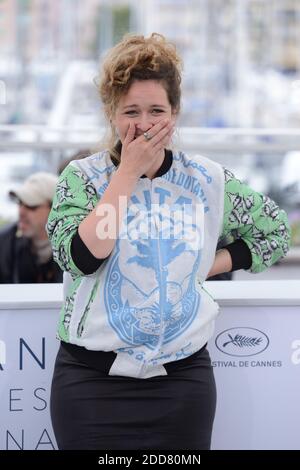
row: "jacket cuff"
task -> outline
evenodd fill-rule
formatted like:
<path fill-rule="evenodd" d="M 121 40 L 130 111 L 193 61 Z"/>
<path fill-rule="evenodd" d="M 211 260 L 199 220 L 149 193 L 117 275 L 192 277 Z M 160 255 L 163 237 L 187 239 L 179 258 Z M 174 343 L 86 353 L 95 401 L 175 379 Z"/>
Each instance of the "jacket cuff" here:
<path fill-rule="evenodd" d="M 241 269 L 247 270 L 251 268 L 252 262 L 252 257 L 251 252 L 247 244 L 242 239 L 238 239 L 230 244 L 226 246 L 222 247 L 228 250 L 230 254 L 232 261 L 232 267 L 231 272 Z"/>
<path fill-rule="evenodd" d="M 93 274 L 101 265 L 107 258 L 101 259 L 96 258 L 89 250 L 82 240 L 77 230 L 72 240 L 71 245 L 71 253 L 72 259 L 74 263 L 81 272 L 86 275 Z"/>

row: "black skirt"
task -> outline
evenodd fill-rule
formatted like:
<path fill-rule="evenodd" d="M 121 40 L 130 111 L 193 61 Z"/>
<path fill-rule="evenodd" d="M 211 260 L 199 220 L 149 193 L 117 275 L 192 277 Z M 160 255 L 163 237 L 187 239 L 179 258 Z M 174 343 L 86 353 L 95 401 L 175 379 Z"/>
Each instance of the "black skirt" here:
<path fill-rule="evenodd" d="M 59 449 L 110 450 L 196 450 L 209 449 L 216 404 L 216 387 L 209 354 L 206 347 L 184 359 L 163 365 L 169 375 L 142 379 L 107 375 L 116 356 L 114 352 L 89 351 L 83 348 L 61 342 L 55 365 L 51 393 L 51 415 L 53 428 Z"/>

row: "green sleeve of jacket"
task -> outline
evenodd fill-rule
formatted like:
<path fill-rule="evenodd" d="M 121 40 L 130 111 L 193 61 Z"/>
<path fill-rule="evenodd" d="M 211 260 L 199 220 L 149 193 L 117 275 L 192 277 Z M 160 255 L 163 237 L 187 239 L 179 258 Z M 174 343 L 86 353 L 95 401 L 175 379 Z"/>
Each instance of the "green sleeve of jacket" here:
<path fill-rule="evenodd" d="M 228 243 L 240 238 L 247 244 L 251 252 L 252 258 L 252 264 L 249 271 L 255 273 L 263 271 L 269 267 L 282 257 L 286 255 L 289 249 L 291 234 L 286 213 L 278 207 L 276 203 L 268 197 L 260 193 L 255 191 L 245 184 L 240 181 L 228 170 L 224 168 L 225 180 L 224 213 L 223 230 L 220 240 L 224 240 Z"/>
<path fill-rule="evenodd" d="M 71 243 L 80 223 L 90 212 L 96 205 L 99 199 L 95 189 L 85 174 L 77 167 L 71 163 L 65 169 L 61 175 L 58 182 L 52 208 L 49 215 L 47 226 L 47 230 L 49 238 L 52 244 L 54 258 L 63 271 L 69 272 L 75 277 L 84 275 L 77 267 L 73 261 L 71 255 Z"/>

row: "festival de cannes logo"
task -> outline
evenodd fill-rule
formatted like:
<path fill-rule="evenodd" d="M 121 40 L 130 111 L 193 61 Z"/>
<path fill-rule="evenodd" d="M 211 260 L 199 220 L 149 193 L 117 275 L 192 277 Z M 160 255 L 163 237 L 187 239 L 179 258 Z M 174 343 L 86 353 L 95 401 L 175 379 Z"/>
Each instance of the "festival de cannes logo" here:
<path fill-rule="evenodd" d="M 216 337 L 215 344 L 218 349 L 225 354 L 232 356 L 251 356 L 259 354 L 267 348 L 269 344 L 269 339 L 267 335 L 258 329 L 245 327 L 237 327 L 228 329 L 222 332 Z"/>

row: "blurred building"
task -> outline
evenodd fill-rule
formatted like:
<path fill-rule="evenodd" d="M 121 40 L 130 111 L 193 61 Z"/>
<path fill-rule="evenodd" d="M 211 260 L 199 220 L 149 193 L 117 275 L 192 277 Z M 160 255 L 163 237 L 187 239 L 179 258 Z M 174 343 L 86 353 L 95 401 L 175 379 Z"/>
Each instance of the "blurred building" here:
<path fill-rule="evenodd" d="M 138 2 L 131 0 L 4 0 L 0 3 L 0 66 L 1 80 L 9 77 L 8 104 L 0 118 L 0 123 L 46 123 L 52 106 L 60 92 L 59 87 L 63 76 L 72 61 L 93 61 L 96 68 L 103 54 L 128 31 L 149 34 L 154 31 L 161 32 L 176 43 L 184 59 L 184 98 L 181 124 L 187 122 L 192 126 L 224 127 L 231 126 L 297 126 L 300 122 L 300 92 L 291 84 L 299 79 L 300 59 L 300 0 L 142 0 Z M 22 108 L 18 103 L 22 100 Z"/>
<path fill-rule="evenodd" d="M 16 21 L 17 11 L 17 0 L 4 0 L 0 2 L 0 35 L 1 53 L 1 57 L 8 57 L 12 55 L 16 54 L 16 45 L 17 25 Z"/>

